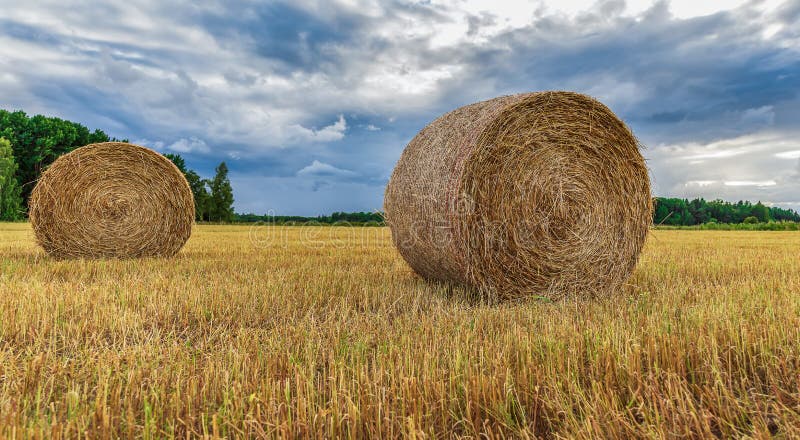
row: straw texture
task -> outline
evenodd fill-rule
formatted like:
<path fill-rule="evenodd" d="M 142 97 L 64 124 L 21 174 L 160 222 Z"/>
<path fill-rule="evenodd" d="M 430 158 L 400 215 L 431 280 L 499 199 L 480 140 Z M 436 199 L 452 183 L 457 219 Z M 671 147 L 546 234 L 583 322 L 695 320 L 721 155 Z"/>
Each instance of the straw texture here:
<path fill-rule="evenodd" d="M 186 179 L 173 163 L 159 154 L 146 148 L 126 143 L 109 142 L 84 146 L 60 157 L 42 174 L 31 196 L 29 216 L 38 242 L 49 255 L 59 258 L 126 258 L 156 256 L 171 256 L 177 253 L 189 238 L 194 219 L 194 203 L 192 194 Z"/>
<path fill-rule="evenodd" d="M 500 300 L 540 296 L 555 299 L 571 296 L 593 297 L 610 293 L 622 286 L 634 268 L 651 224 L 652 210 L 648 173 L 639 144 L 629 128 L 604 105 L 587 96 L 569 92 L 542 92 L 501 97 L 456 109 L 425 127 L 406 147 L 387 185 L 384 208 L 396 247 L 412 268 L 425 278 L 467 285 Z"/>

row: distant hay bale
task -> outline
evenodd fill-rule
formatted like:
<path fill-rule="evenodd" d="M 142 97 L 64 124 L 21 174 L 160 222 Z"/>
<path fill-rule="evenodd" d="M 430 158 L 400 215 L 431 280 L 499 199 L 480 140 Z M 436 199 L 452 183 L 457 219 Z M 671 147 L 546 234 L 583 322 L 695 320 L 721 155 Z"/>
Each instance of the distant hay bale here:
<path fill-rule="evenodd" d="M 126 143 L 109 142 L 84 146 L 58 158 L 41 176 L 30 198 L 29 215 L 38 243 L 52 256 L 59 258 L 127 258 L 157 256 L 172 256 L 178 252 L 190 236 L 195 213 L 193 197 L 185 177 L 171 161 L 150 149 Z"/>
<path fill-rule="evenodd" d="M 541 296 L 555 300 L 569 296 L 598 297 L 617 289 L 631 276 L 651 224 L 652 209 L 648 172 L 637 141 L 630 129 L 603 104 L 585 95 L 569 92 L 543 92 L 501 97 L 459 108 L 438 118 L 419 133 L 404 150 L 387 186 L 384 209 L 397 249 L 412 268 L 422 277 L 467 285 L 499 300 Z"/>

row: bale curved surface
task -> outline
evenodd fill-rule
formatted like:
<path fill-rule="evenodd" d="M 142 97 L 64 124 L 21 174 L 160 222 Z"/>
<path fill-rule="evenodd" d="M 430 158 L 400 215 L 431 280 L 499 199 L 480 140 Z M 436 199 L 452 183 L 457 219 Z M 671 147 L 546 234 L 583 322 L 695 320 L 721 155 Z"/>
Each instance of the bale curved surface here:
<path fill-rule="evenodd" d="M 29 204 L 29 216 L 38 243 L 52 256 L 59 258 L 127 258 L 157 256 L 171 256 L 177 253 L 189 238 L 195 215 L 193 196 L 185 177 L 172 162 L 150 149 L 126 143 L 109 142 L 84 146 L 58 158 L 42 175 L 32 193 Z"/>
<path fill-rule="evenodd" d="M 467 285 L 501 300 L 540 296 L 555 299 L 569 296 L 592 297 L 614 292 L 628 279 L 636 264 L 653 218 L 648 172 L 637 141 L 630 129 L 603 104 L 585 95 L 569 92 L 541 92 L 501 97 L 459 108 L 438 118 L 419 133 L 404 150 L 387 186 L 383 208 L 397 249 L 412 268 L 425 278 Z"/>

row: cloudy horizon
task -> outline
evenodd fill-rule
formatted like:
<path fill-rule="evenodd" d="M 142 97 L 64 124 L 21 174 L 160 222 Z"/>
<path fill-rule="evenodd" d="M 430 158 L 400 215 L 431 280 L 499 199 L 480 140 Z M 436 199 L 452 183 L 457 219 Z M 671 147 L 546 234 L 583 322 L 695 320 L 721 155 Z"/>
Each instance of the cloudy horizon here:
<path fill-rule="evenodd" d="M 382 1 L 184 1 L 36 2 L 23 5 L 0 0 L 0 108 L 68 119 L 164 152 L 180 153 L 191 168 L 208 177 L 221 159 L 228 163 L 238 212 L 316 215 L 339 211 L 380 211 L 387 178 L 404 147 L 421 128 L 441 114 L 460 106 L 501 95 L 540 90 L 573 90 L 597 97 L 625 120 L 644 145 L 655 196 L 759 201 L 800 211 L 800 3 L 789 0 L 695 2 L 689 1 L 553 1 L 511 2 L 479 0 Z"/>

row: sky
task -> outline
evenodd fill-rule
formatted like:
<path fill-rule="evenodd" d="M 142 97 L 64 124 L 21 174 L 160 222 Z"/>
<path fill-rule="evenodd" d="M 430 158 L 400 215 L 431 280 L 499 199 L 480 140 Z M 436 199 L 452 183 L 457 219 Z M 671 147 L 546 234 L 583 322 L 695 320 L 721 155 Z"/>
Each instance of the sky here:
<path fill-rule="evenodd" d="M 209 178 L 220 161 L 228 163 L 237 212 L 313 215 L 342 211 L 380 211 L 385 185 L 404 147 L 420 129 L 440 115 L 461 106 L 502 95 L 541 90 L 573 90 L 597 97 L 628 123 L 643 145 L 656 196 L 758 201 L 800 211 L 800 0 L 733 1 L 722 0 L 622 1 L 385 0 L 197 1 L 126 0 L 122 1 L 0 0 L 0 108 L 69 119 L 159 151 L 182 154 L 190 168 Z"/>

